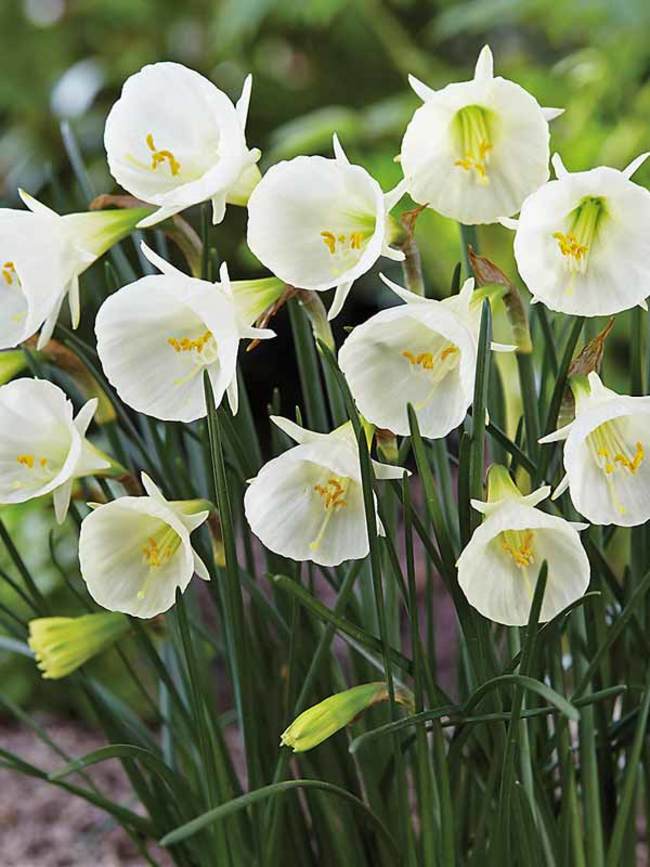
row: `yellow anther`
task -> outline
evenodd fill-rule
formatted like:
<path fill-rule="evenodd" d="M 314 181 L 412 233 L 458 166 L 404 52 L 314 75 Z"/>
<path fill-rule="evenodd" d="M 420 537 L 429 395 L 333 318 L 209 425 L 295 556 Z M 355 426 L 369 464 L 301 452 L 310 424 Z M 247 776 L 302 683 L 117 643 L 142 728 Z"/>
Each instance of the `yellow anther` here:
<path fill-rule="evenodd" d="M 534 535 L 533 530 L 517 531 L 511 531 L 504 531 L 501 535 L 500 544 L 502 549 L 511 556 L 515 563 L 520 568 L 524 568 L 534 563 L 533 545 Z"/>
<path fill-rule="evenodd" d="M 16 277 L 16 271 L 15 266 L 13 261 L 6 261 L 2 266 L 2 275 L 5 281 L 8 285 L 12 285 L 15 275 Z"/>
<path fill-rule="evenodd" d="M 320 231 L 320 236 L 327 247 L 330 254 L 333 255 L 339 252 L 345 252 L 351 250 L 361 250 L 365 235 L 363 231 L 354 231 L 347 234 L 341 233 L 337 234 L 328 230 Z"/>
<path fill-rule="evenodd" d="M 180 338 L 169 337 L 167 341 L 170 346 L 177 352 L 186 352 L 193 351 L 202 352 L 206 345 L 212 337 L 211 331 L 207 331 L 196 339 L 185 337 Z"/>
<path fill-rule="evenodd" d="M 345 488 L 337 478 L 333 477 L 328 479 L 324 485 L 318 484 L 314 485 L 314 490 L 320 495 L 323 500 L 325 509 L 334 509 L 346 507 L 348 504 L 344 497 L 345 492 Z"/>
<path fill-rule="evenodd" d="M 30 454 L 19 454 L 16 459 L 18 463 L 31 469 L 32 469 L 34 465 L 35 459 L 34 455 Z"/>
<path fill-rule="evenodd" d="M 563 256 L 567 256 L 579 261 L 584 258 L 588 251 L 588 245 L 579 243 L 573 231 L 567 233 L 557 232 L 553 233 L 553 238 L 557 240 L 561 252 Z"/>
<path fill-rule="evenodd" d="M 474 179 L 483 186 L 489 182 L 488 171 L 489 155 L 493 148 L 491 140 L 491 128 L 490 111 L 480 106 L 472 105 L 463 107 L 455 115 L 453 128 L 455 133 L 458 151 L 461 155 L 454 161 L 454 165 L 468 172 L 474 172 Z"/>
<path fill-rule="evenodd" d="M 142 550 L 145 562 L 152 567 L 159 567 L 165 565 L 171 558 L 177 549 L 179 544 L 174 544 L 174 540 L 165 541 L 165 538 L 169 536 L 169 533 L 165 533 L 160 545 L 155 537 L 149 537 Z M 174 534 L 178 539 L 177 534 Z"/>
<path fill-rule="evenodd" d="M 630 473 L 634 474 L 644 460 L 644 449 L 641 442 L 637 441 L 635 444 L 635 453 L 631 460 L 624 454 L 619 452 L 614 457 L 615 462 L 623 465 Z"/>
<path fill-rule="evenodd" d="M 450 356 L 458 352 L 458 347 L 452 344 L 447 344 L 440 352 L 435 355 L 429 352 L 424 352 L 415 354 L 407 350 L 402 351 L 402 356 L 408 360 L 411 365 L 418 367 L 424 370 L 432 370 L 436 364 L 444 361 Z"/>
<path fill-rule="evenodd" d="M 165 149 L 160 150 L 156 148 L 152 133 L 148 133 L 146 137 L 146 142 L 148 147 L 152 153 L 152 161 L 151 166 L 152 170 L 156 170 L 161 163 L 168 162 L 172 176 L 177 175 L 181 168 L 181 164 L 176 158 L 172 151 Z"/>

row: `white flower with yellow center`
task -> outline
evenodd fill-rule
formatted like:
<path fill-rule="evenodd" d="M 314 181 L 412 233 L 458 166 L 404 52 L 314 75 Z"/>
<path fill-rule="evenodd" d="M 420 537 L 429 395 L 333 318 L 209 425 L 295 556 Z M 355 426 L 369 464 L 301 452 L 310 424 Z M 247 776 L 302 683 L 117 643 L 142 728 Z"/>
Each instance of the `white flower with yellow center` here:
<path fill-rule="evenodd" d="M 401 435 L 409 435 L 408 404 L 413 404 L 422 436 L 434 439 L 445 436 L 462 422 L 472 401 L 475 376 L 478 332 L 480 324 L 480 300 L 473 298 L 474 279 L 467 280 L 458 295 L 437 301 L 417 296 L 381 275 L 382 281 L 407 303 L 380 312 L 352 331 L 340 349 L 339 362 L 361 414 L 375 425 Z M 493 349 L 509 350 L 514 347 L 492 344 Z"/>
<path fill-rule="evenodd" d="M 363 558 L 368 554 L 369 548 L 357 445 L 351 424 L 347 423 L 329 434 L 316 433 L 305 429 L 285 418 L 272 416 L 272 421 L 298 444 L 266 464 L 251 482 L 244 499 L 246 517 L 253 532 L 269 550 L 297 561 L 310 561 L 327 566 L 335 566 L 346 560 Z M 403 468 L 372 462 L 377 479 L 403 478 Z M 377 532 L 384 536 L 384 530 L 377 515 Z"/>
<path fill-rule="evenodd" d="M 61 389 L 48 381 L 20 378 L 0 387 L 0 504 L 20 503 L 53 492 L 57 520 L 62 523 L 67 513 L 74 480 L 85 475 L 105 474 L 111 467 L 110 461 L 86 439 L 85 435 L 99 402 L 94 398 L 87 402 L 74 418 L 72 404 Z"/>
<path fill-rule="evenodd" d="M 387 194 L 364 168 L 350 164 L 335 135 L 334 140 L 334 160 L 318 156 L 301 156 L 277 164 L 269 169 L 251 195 L 248 205 L 248 246 L 261 262 L 289 285 L 318 292 L 337 288 L 329 314 L 330 319 L 338 315 L 354 281 L 368 271 L 381 255 L 400 261 L 405 257 L 402 252 L 391 248 L 389 212 L 404 193 L 403 183 Z"/>
<path fill-rule="evenodd" d="M 472 506 L 485 515 L 484 521 L 475 531 L 458 560 L 458 581 L 470 604 L 490 620 L 507 625 L 519 626 L 527 624 L 538 575 L 545 560 L 548 566 L 547 581 L 539 621 L 547 621 L 586 592 L 590 576 L 589 562 L 577 532 L 586 528 L 586 524 L 574 523 L 546 513 L 535 507 L 550 494 L 550 488 L 545 486 L 526 496 L 520 493 L 504 467 L 493 465 L 488 473 L 488 502 L 472 500 Z"/>
<path fill-rule="evenodd" d="M 402 142 L 401 163 L 411 197 L 417 202 L 465 224 L 492 223 L 518 212 L 525 198 L 548 179 L 549 141 L 548 121 L 561 114 L 563 110 L 542 108 L 529 93 L 516 83 L 493 75 L 493 59 L 489 47 L 485 45 L 478 58 L 472 81 L 450 84 L 437 92 L 410 75 L 411 86 L 423 102 L 411 119 Z"/>
<path fill-rule="evenodd" d="M 236 414 L 238 406 L 236 368 L 239 341 L 245 338 L 263 339 L 275 336 L 273 331 L 250 327 L 242 316 L 234 299 L 226 265 L 222 264 L 220 274 L 221 282 L 216 284 L 190 277 L 175 268 L 143 244 L 143 253 L 163 273 L 146 276 L 122 288 L 108 298 L 99 310 L 96 322 L 97 349 L 105 374 L 124 402 L 139 412 L 164 420 L 190 422 L 206 415 L 203 372 L 208 371 L 217 406 L 227 392 L 232 411 Z"/>
<path fill-rule="evenodd" d="M 174 603 L 177 588 L 184 592 L 194 574 L 205 580 L 211 579 L 206 566 L 191 545 L 190 534 L 207 520 L 209 513 L 208 504 L 203 500 L 181 501 L 168 501 L 150 478 L 143 472 L 142 481 L 147 496 L 125 496 L 96 507 L 82 522 L 79 540 L 79 554 L 81 574 L 93 599 L 104 608 L 142 618 L 151 618 L 168 610 Z"/>
<path fill-rule="evenodd" d="M 251 189 L 260 177 L 256 164 L 260 151 L 246 147 L 245 131 L 252 81 L 248 75 L 236 105 L 208 79 L 179 63 L 161 62 L 146 66 L 126 80 L 120 98 L 113 106 L 106 120 L 104 142 L 111 174 L 124 189 L 140 199 L 159 207 L 155 212 L 141 221 L 139 226 L 151 226 L 192 205 L 211 199 L 214 224 L 222 221 L 227 203 L 245 204 Z"/>
<path fill-rule="evenodd" d="M 536 301 L 541 301 L 552 310 L 583 316 L 611 315 L 638 305 L 646 309 L 646 298 L 650 293 L 650 235 L 647 228 L 650 223 L 650 191 L 632 182 L 631 177 L 649 155 L 644 153 L 622 171 L 601 166 L 585 172 L 568 173 L 557 154 L 552 157 L 557 179 L 545 184 L 524 201 L 518 221 L 503 221 L 506 226 L 516 229 L 514 251 L 519 273 Z"/>
<path fill-rule="evenodd" d="M 602 525 L 636 526 L 650 520 L 650 397 L 635 397 L 619 394 L 605 387 L 596 373 L 592 371 L 586 380 L 582 377 L 575 377 L 571 383 L 576 405 L 574 421 L 539 441 L 543 443 L 565 440 L 564 451 L 565 476 L 554 493 L 555 498 L 568 488 L 574 507 L 592 523 Z"/>
<path fill-rule="evenodd" d="M 0 349 L 15 346 L 41 330 L 37 348 L 42 348 L 50 339 L 64 300 L 68 297 L 73 328 L 78 326 L 80 315 L 79 276 L 115 243 L 128 234 L 149 209 L 141 208 L 99 211 L 60 215 L 21 190 L 20 194 L 29 211 L 0 209 L 0 302 L 3 312 L 0 322 Z"/>

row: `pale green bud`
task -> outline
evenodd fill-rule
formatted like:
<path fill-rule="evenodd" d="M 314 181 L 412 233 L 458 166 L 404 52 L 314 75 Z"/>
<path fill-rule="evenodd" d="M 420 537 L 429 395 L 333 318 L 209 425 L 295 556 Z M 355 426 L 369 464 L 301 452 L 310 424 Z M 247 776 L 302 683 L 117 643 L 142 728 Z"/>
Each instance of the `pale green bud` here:
<path fill-rule="evenodd" d="M 70 674 L 90 659 L 113 644 L 129 629 L 129 621 L 125 615 L 117 613 L 94 613 L 76 617 L 49 617 L 34 619 L 29 622 L 29 634 L 28 643 L 36 658 L 37 663 L 44 679 L 60 679 Z"/>

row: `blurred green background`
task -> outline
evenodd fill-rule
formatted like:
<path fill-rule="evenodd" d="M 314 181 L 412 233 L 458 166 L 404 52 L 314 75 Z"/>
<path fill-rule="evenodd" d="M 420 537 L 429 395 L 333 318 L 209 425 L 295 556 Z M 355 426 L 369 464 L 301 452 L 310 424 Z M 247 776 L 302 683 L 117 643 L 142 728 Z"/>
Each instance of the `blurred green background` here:
<path fill-rule="evenodd" d="M 478 0 L 468 2 L 409 0 L 182 0 L 4 0 L 0 5 L 2 45 L 0 160 L 1 198 L 4 206 L 18 206 L 16 191 L 20 185 L 63 211 L 84 209 L 87 203 L 73 176 L 61 139 L 60 123 L 68 120 L 79 141 L 96 193 L 116 190 L 105 165 L 102 139 L 104 120 L 125 78 L 143 65 L 163 59 L 179 61 L 198 70 L 235 98 L 248 71 L 255 75 L 247 142 L 263 150 L 262 167 L 300 153 L 330 152 L 332 131 L 337 131 L 351 158 L 367 167 L 387 189 L 401 177 L 395 159 L 407 121 L 419 102 L 406 84 L 409 71 L 433 87 L 470 77 L 478 50 L 488 41 L 494 51 L 496 73 L 514 79 L 533 93 L 542 105 L 566 107 L 566 114 L 552 124 L 553 148 L 561 153 L 568 168 L 578 170 L 604 163 L 620 168 L 650 145 L 650 4 L 645 0 Z M 49 504 L 36 503 L 1 513 L 45 589 L 61 593 L 61 578 L 44 543 L 53 522 Z M 457 225 L 428 211 L 418 222 L 418 237 L 431 294 L 444 295 L 460 251 Z M 235 278 L 261 273 L 244 246 L 245 211 L 231 208 L 215 235 L 220 255 L 226 258 Z M 38 688 L 40 697 L 58 701 L 62 693 L 40 685 L 32 661 L 0 652 L 0 673 L 6 693 L 23 702 Z M 506 269 L 512 269 L 511 236 L 504 228 L 481 229 L 481 249 Z M 346 321 L 359 320 L 381 301 L 375 275 L 355 290 L 356 305 Z M 627 314 L 621 316 L 608 346 L 621 377 L 624 373 L 627 354 Z M 73 548 L 58 529 L 52 541 L 61 548 L 61 569 L 76 569 Z M 637 173 L 636 182 L 650 185 L 650 166 Z M 0 567 L 10 569 L 5 554 L 0 552 Z M 267 362 L 280 356 L 265 347 Z M 9 591 L 2 583 L 0 603 Z"/>

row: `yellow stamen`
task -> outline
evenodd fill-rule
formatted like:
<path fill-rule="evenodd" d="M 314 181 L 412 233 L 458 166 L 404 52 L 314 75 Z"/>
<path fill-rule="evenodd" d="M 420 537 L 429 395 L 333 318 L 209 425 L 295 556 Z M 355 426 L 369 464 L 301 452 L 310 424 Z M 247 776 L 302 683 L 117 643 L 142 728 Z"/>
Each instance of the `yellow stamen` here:
<path fill-rule="evenodd" d="M 16 275 L 16 270 L 13 261 L 6 261 L 2 266 L 2 275 L 7 285 L 11 285 Z"/>
<path fill-rule="evenodd" d="M 181 164 L 176 158 L 172 151 L 165 149 L 160 150 L 156 148 L 152 133 L 148 133 L 146 137 L 146 142 L 148 147 L 152 153 L 152 158 L 151 169 L 155 170 L 167 160 L 172 176 L 177 175 L 181 168 Z"/>
<path fill-rule="evenodd" d="M 532 530 L 517 531 L 511 530 L 500 533 L 500 546 L 514 561 L 517 566 L 522 569 L 533 564 L 534 560 L 533 546 L 534 534 Z"/>
<path fill-rule="evenodd" d="M 360 231 L 354 231 L 347 234 L 340 233 L 338 235 L 328 230 L 320 232 L 320 235 L 332 256 L 338 252 L 344 252 L 350 250 L 361 250 L 364 237 L 364 232 Z"/>
<path fill-rule="evenodd" d="M 570 215 L 568 230 L 552 232 L 552 237 L 557 241 L 560 252 L 565 259 L 569 271 L 573 273 L 585 273 L 587 267 L 589 256 L 601 222 L 606 212 L 604 199 L 598 197 L 586 196 L 579 204 Z M 567 289 L 571 291 L 573 283 Z"/>
<path fill-rule="evenodd" d="M 213 335 L 210 331 L 207 331 L 196 339 L 185 337 L 179 338 L 169 337 L 167 341 L 170 346 L 177 352 L 186 352 L 194 350 L 198 352 L 202 352 L 208 342 L 209 342 Z"/>
<path fill-rule="evenodd" d="M 483 186 L 489 183 L 488 171 L 489 155 L 492 150 L 490 114 L 487 109 L 480 106 L 466 106 L 458 111 L 454 118 L 454 129 L 460 156 L 455 160 L 454 165 L 474 174 L 475 181 Z"/>
<path fill-rule="evenodd" d="M 314 485 L 314 490 L 318 492 L 323 499 L 325 509 L 334 509 L 346 507 L 348 505 L 344 497 L 345 489 L 337 477 L 333 477 L 328 479 L 325 485 L 318 484 Z"/>
<path fill-rule="evenodd" d="M 19 454 L 16 459 L 18 463 L 31 469 L 34 467 L 35 457 L 31 454 Z"/>

